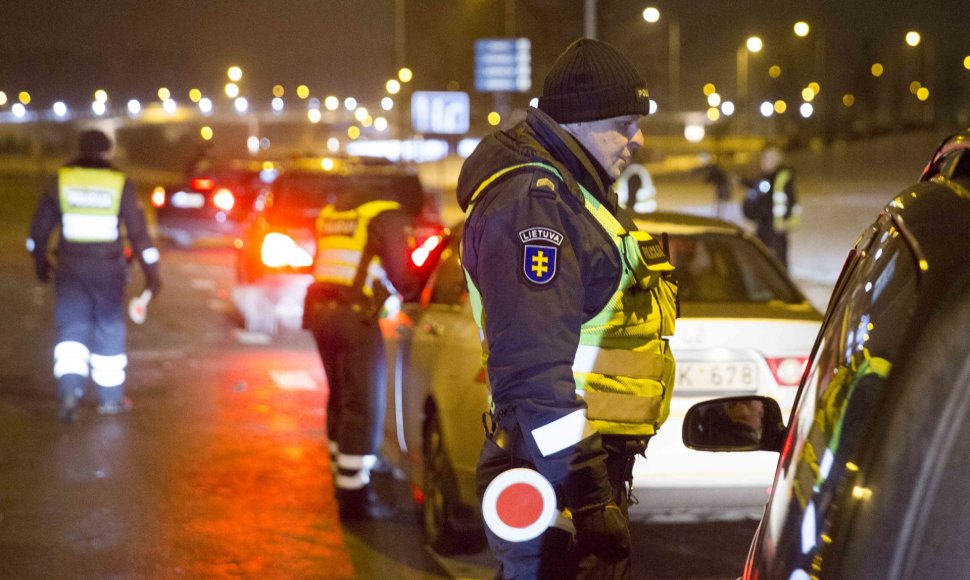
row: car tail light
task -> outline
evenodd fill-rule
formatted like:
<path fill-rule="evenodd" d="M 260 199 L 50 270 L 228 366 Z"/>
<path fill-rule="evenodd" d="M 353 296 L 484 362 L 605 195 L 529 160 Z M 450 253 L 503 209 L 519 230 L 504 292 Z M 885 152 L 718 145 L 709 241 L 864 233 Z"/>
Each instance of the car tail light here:
<path fill-rule="evenodd" d="M 206 191 L 210 191 L 215 188 L 215 183 L 213 179 L 205 178 L 195 178 L 191 180 L 191 185 L 192 189 L 202 192 Z"/>
<path fill-rule="evenodd" d="M 441 243 L 443 239 L 441 235 L 436 234 L 429 237 L 419 246 L 412 251 L 411 256 L 411 260 L 413 265 L 419 268 L 423 266 L 434 251 Z"/>
<path fill-rule="evenodd" d="M 153 206 L 157 208 L 164 206 L 166 199 L 166 194 L 165 189 L 161 186 L 156 186 L 151 193 L 150 200 Z"/>
<path fill-rule="evenodd" d="M 807 364 L 807 357 L 782 357 L 772 358 L 768 357 L 767 362 L 770 370 L 777 383 L 781 386 L 798 386 Z"/>
<path fill-rule="evenodd" d="M 230 211 L 233 207 L 235 203 L 235 199 L 234 196 L 230 190 L 225 188 L 221 188 L 216 191 L 212 198 L 213 204 L 218 208 L 224 211 Z"/>
<path fill-rule="evenodd" d="M 311 266 L 313 262 L 313 257 L 289 236 L 281 233 L 270 232 L 263 239 L 261 249 L 261 260 L 264 265 L 275 268 L 284 267 L 293 267 L 298 268 Z"/>

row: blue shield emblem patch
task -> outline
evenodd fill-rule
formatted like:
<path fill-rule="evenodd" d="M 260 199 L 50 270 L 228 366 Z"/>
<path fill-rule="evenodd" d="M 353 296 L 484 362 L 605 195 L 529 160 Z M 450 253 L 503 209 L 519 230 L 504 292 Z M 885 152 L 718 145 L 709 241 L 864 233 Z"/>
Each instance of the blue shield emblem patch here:
<path fill-rule="evenodd" d="M 558 248 L 551 246 L 531 244 L 524 244 L 523 270 L 526 279 L 533 283 L 542 285 L 548 283 L 554 278 L 556 271 Z"/>

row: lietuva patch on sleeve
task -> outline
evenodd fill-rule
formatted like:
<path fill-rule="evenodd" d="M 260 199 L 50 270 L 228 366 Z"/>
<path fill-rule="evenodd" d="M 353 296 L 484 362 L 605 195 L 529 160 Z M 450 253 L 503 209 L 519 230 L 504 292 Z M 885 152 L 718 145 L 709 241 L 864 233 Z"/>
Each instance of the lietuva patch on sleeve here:
<path fill-rule="evenodd" d="M 534 284 L 543 285 L 552 281 L 556 273 L 558 250 L 563 240 L 563 234 L 550 228 L 537 226 L 520 231 L 519 236 L 522 243 L 523 261 L 523 272 L 526 279 Z"/>

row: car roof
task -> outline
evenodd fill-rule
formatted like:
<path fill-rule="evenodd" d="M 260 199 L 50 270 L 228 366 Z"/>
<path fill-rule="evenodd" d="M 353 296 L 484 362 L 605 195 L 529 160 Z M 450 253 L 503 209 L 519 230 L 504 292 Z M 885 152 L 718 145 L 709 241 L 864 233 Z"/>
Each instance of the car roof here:
<path fill-rule="evenodd" d="M 713 233 L 736 235 L 742 234 L 743 230 L 737 225 L 730 222 L 714 218 L 683 213 L 669 212 L 634 213 L 634 218 L 638 226 L 649 232 L 662 232 L 672 234 L 690 234 Z"/>

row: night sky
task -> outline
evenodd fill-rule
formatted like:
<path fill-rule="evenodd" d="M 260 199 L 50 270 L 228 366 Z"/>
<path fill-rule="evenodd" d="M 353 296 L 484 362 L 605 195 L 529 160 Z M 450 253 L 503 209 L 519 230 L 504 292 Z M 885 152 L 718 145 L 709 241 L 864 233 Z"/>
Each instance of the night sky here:
<path fill-rule="evenodd" d="M 273 83 L 283 84 L 291 96 L 297 83 L 307 83 L 316 97 L 331 93 L 376 99 L 395 69 L 394 0 L 171 0 L 167 1 L 117 0 L 60 1 L 0 0 L 0 89 L 10 97 L 28 89 L 39 107 L 60 99 L 79 104 L 89 102 L 94 89 L 105 88 L 118 99 L 153 98 L 158 87 L 167 86 L 182 101 L 188 89 L 195 86 L 210 94 L 220 94 L 228 65 L 243 67 L 242 91 L 252 99 L 269 98 Z M 818 35 L 798 45 L 790 26 L 802 18 L 824 35 L 827 81 L 850 87 L 874 60 L 905 59 L 902 35 L 911 28 L 922 32 L 939 64 L 933 74 L 937 85 L 963 90 L 968 84 L 961 60 L 970 53 L 970 37 L 958 27 L 966 21 L 966 4 L 957 0 L 922 0 L 918 2 L 878 2 L 871 0 L 821 0 L 801 2 L 726 0 L 657 1 L 599 0 L 599 38 L 618 44 L 634 61 L 663 98 L 667 65 L 665 28 L 645 24 L 639 13 L 650 4 L 678 17 L 681 33 L 683 103 L 694 110 L 704 107 L 700 87 L 709 80 L 734 91 L 736 50 L 749 34 L 762 34 L 767 48 L 752 64 L 753 75 L 775 61 L 805 68 Z M 414 88 L 430 90 L 460 89 L 473 92 L 473 39 L 505 35 L 506 0 L 405 0 L 407 19 L 406 62 L 415 72 Z M 519 0 L 515 4 L 514 34 L 532 39 L 534 95 L 554 57 L 572 40 L 583 34 L 583 0 Z"/>

